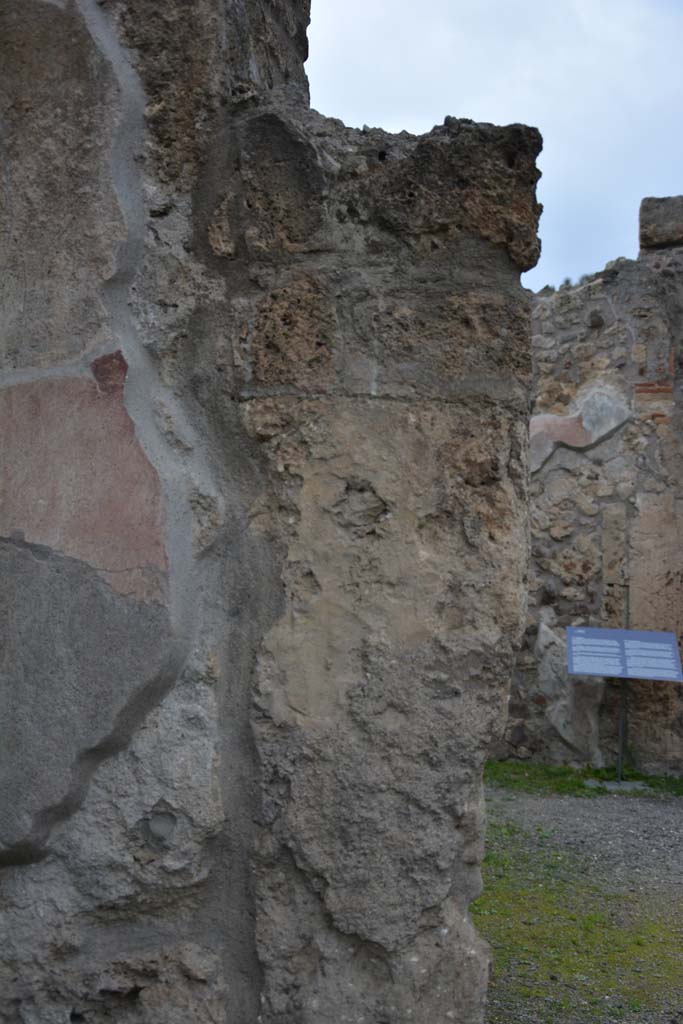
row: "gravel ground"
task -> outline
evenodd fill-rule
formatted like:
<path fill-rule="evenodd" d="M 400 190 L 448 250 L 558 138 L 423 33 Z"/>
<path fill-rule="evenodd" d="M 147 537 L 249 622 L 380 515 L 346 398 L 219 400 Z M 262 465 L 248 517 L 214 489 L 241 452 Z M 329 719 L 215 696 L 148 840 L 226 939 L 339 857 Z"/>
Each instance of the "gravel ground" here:
<path fill-rule="evenodd" d="M 532 864 L 537 856 L 557 856 L 566 867 L 567 879 L 609 895 L 610 903 L 628 924 L 629 907 L 652 915 L 653 920 L 667 920 L 667 928 L 662 927 L 662 942 L 674 947 L 673 954 L 676 958 L 681 948 L 668 925 L 683 929 L 683 797 L 603 795 L 591 799 L 568 796 L 534 795 L 490 788 L 487 795 L 488 813 L 493 827 L 513 830 L 522 863 L 527 853 Z M 585 1021 L 591 1024 L 683 1024 L 683 956 L 680 982 L 654 1006 L 631 1006 L 619 1001 L 619 971 L 615 972 L 613 996 L 606 997 L 605 1009 L 584 1009 L 579 998 L 573 999 L 570 984 L 563 987 L 567 1002 L 576 1004 L 549 1013 L 529 1006 L 514 992 L 515 967 L 495 972 L 490 993 L 489 1022 L 512 1024 L 581 1024 Z M 523 927 L 519 928 L 520 949 L 525 941 Z M 655 929 L 655 948 L 659 940 Z"/>
<path fill-rule="evenodd" d="M 547 831 L 561 848 L 577 857 L 590 875 L 615 891 L 627 891 L 633 888 L 644 889 L 652 893 L 660 892 L 678 902 L 683 900 L 683 798 L 672 798 L 607 795 L 590 799 L 567 796 L 539 796 L 492 789 L 486 798 L 492 819 L 514 823 L 526 829 Z"/>

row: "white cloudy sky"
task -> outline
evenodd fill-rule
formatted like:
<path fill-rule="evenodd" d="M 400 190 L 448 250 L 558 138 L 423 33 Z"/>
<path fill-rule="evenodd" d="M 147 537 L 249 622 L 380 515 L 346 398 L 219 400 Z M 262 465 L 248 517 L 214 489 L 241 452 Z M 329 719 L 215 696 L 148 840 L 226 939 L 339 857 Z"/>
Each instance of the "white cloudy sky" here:
<path fill-rule="evenodd" d="M 538 267 L 523 278 L 528 287 L 537 288 L 601 269 L 610 258 L 637 255 L 637 210 L 642 196 L 683 194 L 683 0 L 313 0 L 308 71 L 314 108 L 354 126 L 380 126 L 392 131 L 426 132 L 448 114 L 497 123 L 523 122 L 540 128 L 544 137 L 539 195 L 546 208 L 540 225 L 544 252 Z"/>

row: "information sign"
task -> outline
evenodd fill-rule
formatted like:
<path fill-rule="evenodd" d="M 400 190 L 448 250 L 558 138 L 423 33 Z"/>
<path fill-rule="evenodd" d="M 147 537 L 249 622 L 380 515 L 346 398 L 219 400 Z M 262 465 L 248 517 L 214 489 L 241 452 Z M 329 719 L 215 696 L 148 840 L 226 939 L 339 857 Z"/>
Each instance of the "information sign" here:
<path fill-rule="evenodd" d="M 675 633 L 666 632 L 608 629 L 585 627 L 567 627 L 568 674 L 683 682 L 678 644 Z"/>

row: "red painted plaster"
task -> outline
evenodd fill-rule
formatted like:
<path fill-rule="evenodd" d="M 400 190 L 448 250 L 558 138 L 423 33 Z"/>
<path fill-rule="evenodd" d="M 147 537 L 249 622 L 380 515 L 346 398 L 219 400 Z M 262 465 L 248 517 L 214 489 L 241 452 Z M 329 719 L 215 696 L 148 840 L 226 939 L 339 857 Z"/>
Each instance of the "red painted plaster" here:
<path fill-rule="evenodd" d="M 113 353 L 104 355 L 94 360 L 91 364 L 91 368 L 100 392 L 123 392 L 128 369 L 128 364 L 120 350 Z"/>
<path fill-rule="evenodd" d="M 97 567 L 117 591 L 145 599 L 163 597 L 167 564 L 164 542 L 164 507 L 160 480 L 136 438 L 134 426 L 122 402 L 126 368 L 122 355 L 96 360 L 98 380 L 79 377 L 37 381 L 0 390 L 0 430 L 5 454 L 0 469 L 0 534 L 7 536 L 21 530 L 27 541 L 47 546 Z"/>

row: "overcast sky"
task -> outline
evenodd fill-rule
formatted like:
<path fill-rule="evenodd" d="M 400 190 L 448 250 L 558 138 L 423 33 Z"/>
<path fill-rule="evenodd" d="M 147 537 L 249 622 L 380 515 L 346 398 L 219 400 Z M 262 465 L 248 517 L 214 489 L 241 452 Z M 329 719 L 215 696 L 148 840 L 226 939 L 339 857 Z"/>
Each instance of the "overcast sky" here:
<path fill-rule="evenodd" d="M 539 267 L 523 277 L 526 285 L 535 289 L 601 269 L 611 258 L 636 255 L 638 207 L 641 197 L 683 194 L 683 0 L 313 0 L 308 71 L 314 108 L 354 126 L 379 126 L 391 131 L 426 132 L 448 114 L 501 124 L 521 122 L 539 127 L 544 137 L 539 194 L 545 208 L 540 230 L 544 248 Z"/>

